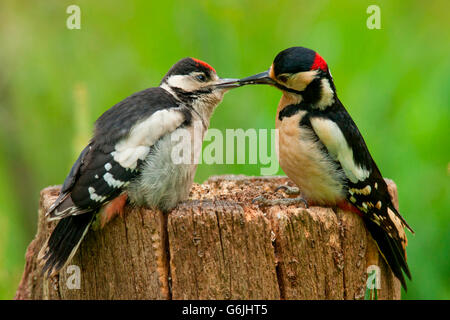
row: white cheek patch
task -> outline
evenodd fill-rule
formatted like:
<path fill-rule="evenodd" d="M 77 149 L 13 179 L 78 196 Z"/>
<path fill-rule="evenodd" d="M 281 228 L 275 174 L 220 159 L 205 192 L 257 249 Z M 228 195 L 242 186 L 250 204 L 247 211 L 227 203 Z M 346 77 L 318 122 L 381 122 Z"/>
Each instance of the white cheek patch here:
<path fill-rule="evenodd" d="M 150 151 L 150 147 L 164 135 L 173 131 L 183 123 L 184 117 L 182 113 L 177 110 L 171 109 L 167 109 L 158 111 L 151 115 L 150 117 L 134 126 L 131 131 L 128 137 L 118 142 L 115 147 L 115 151 L 111 153 L 115 161 L 119 163 L 122 167 L 133 170 L 136 168 L 138 160 L 144 160 L 149 152 Z"/>
<path fill-rule="evenodd" d="M 338 161 L 339 161 L 346 175 L 351 182 L 356 183 L 359 181 L 363 181 L 369 177 L 370 173 L 367 169 L 361 167 L 354 162 L 353 151 L 349 146 L 343 134 L 337 124 L 331 120 L 320 118 L 311 118 L 311 124 L 314 130 L 331 155 Z"/>
<path fill-rule="evenodd" d="M 317 70 L 314 70 L 310 71 L 300 72 L 290 77 L 286 83 L 289 88 L 299 91 L 303 91 L 317 76 L 318 72 Z"/>
<path fill-rule="evenodd" d="M 192 80 L 189 76 L 181 75 L 172 75 L 167 79 L 167 83 L 169 87 L 174 87 L 182 89 L 185 91 L 194 91 L 200 88 L 200 84 Z"/>

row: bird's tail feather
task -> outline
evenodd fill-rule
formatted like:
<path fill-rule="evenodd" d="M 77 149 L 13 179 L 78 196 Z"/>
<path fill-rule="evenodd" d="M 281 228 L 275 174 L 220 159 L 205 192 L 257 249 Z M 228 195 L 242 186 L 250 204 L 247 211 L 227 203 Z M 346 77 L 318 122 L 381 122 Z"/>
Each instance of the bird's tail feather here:
<path fill-rule="evenodd" d="M 52 276 L 60 271 L 71 259 L 75 253 L 93 221 L 94 216 L 94 212 L 90 212 L 84 214 L 71 216 L 61 219 L 53 231 L 47 242 L 41 250 L 39 254 L 38 259 L 43 266 L 42 269 L 42 275 Z"/>
<path fill-rule="evenodd" d="M 377 245 L 383 257 L 387 263 L 390 267 L 395 276 L 399 279 L 406 292 L 407 287 L 404 275 L 404 272 L 410 280 L 411 278 L 411 274 L 406 261 L 406 253 L 405 253 L 400 240 L 396 240 L 388 235 L 382 228 L 372 221 L 368 219 L 364 219 L 367 228 L 371 234 Z"/>
<path fill-rule="evenodd" d="M 65 194 L 60 194 L 56 201 L 55 201 L 46 214 L 49 221 L 55 220 L 59 220 L 73 215 L 78 215 L 88 213 L 93 209 L 82 209 L 78 207 L 74 204 L 70 193 Z"/>
<path fill-rule="evenodd" d="M 396 208 L 395 209 L 394 205 L 390 204 L 389 207 L 394 213 L 402 222 L 407 229 L 413 234 L 415 234 L 414 230 L 412 229 L 406 221 L 400 214 Z"/>

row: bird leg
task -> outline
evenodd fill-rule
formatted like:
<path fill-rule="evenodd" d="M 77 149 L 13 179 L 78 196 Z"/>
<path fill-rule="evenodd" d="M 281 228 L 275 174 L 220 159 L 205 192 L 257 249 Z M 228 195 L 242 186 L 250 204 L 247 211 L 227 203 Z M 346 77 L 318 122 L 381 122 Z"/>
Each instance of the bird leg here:
<path fill-rule="evenodd" d="M 297 205 L 301 203 L 303 203 L 307 209 L 308 208 L 309 208 L 308 204 L 306 200 L 300 197 L 296 198 L 292 198 L 274 199 L 267 199 L 262 196 L 258 196 L 252 200 L 252 203 L 257 203 L 261 206 L 267 206 L 284 205 L 288 206 L 293 205 Z"/>
<path fill-rule="evenodd" d="M 289 195 L 299 195 L 300 193 L 300 191 L 298 187 L 291 187 L 287 185 L 280 185 L 275 189 L 275 193 L 276 192 L 282 189 L 283 189 L 286 194 Z"/>
<path fill-rule="evenodd" d="M 304 204 L 306 208 L 309 208 L 308 202 L 304 198 L 300 197 L 294 198 L 272 199 L 267 199 L 262 196 L 258 196 L 252 200 L 252 203 L 257 203 L 261 206 L 267 206 L 284 205 L 288 206 L 293 205 Z M 276 193 L 279 190 L 283 189 L 286 194 L 291 195 L 300 195 L 300 190 L 296 187 L 290 187 L 286 185 L 279 185 L 275 190 Z"/>
<path fill-rule="evenodd" d="M 361 217 L 363 217 L 363 213 L 355 206 L 349 202 L 345 200 L 343 200 L 337 203 L 337 207 L 345 211 L 347 211 L 352 212 L 357 214 Z"/>

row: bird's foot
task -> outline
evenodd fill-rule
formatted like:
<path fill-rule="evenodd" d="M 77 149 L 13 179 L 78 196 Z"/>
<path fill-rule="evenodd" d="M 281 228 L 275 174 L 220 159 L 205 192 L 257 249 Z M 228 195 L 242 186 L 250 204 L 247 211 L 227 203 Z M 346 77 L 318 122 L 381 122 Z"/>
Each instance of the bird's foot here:
<path fill-rule="evenodd" d="M 300 193 L 300 189 L 297 187 L 291 187 L 287 185 L 280 185 L 275 189 L 275 193 L 276 192 L 282 189 L 283 189 L 286 194 L 289 195 L 299 195 Z"/>
<path fill-rule="evenodd" d="M 266 199 L 266 198 L 262 196 L 258 196 L 252 200 L 252 203 L 256 203 L 260 206 L 266 207 L 264 206 L 286 205 L 284 206 L 297 205 L 303 203 L 305 206 L 305 208 L 309 208 L 308 202 L 304 199 L 300 197 L 296 198 L 273 199 Z"/>

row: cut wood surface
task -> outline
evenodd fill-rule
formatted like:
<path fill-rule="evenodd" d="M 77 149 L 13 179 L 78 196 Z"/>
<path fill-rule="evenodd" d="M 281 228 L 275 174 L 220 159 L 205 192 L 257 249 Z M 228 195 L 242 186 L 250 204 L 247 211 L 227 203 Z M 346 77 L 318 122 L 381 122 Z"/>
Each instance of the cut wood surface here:
<path fill-rule="evenodd" d="M 73 259 L 56 277 L 49 279 L 42 278 L 36 258 L 40 249 L 57 223 L 45 220 L 44 214 L 59 194 L 59 186 L 49 187 L 41 191 L 37 234 L 27 249 L 25 270 L 16 294 L 16 299 L 363 299 L 365 293 L 368 267 L 372 265 L 379 267 L 381 279 L 378 299 L 400 299 L 401 286 L 377 251 L 377 247 L 358 215 L 335 208 L 292 206 L 261 207 L 251 201 L 261 194 L 270 199 L 288 197 L 281 191 L 273 192 L 278 185 L 285 184 L 294 185 L 285 177 L 215 176 L 201 184 L 193 184 L 190 198 L 165 216 L 159 211 L 128 206 L 124 217 L 117 217 L 103 228 L 91 228 Z M 396 185 L 391 181 L 387 180 L 395 205 L 397 201 Z"/>

